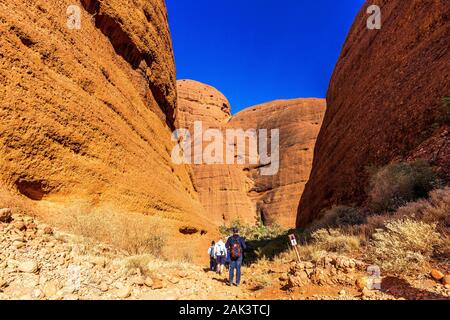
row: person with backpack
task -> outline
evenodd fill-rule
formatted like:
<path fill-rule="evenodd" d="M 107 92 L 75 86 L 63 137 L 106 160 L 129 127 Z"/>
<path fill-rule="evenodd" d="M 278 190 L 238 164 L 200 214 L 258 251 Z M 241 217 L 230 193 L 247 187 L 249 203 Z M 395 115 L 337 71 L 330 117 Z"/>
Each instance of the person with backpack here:
<path fill-rule="evenodd" d="M 213 241 L 212 240 L 211 245 L 208 249 L 208 254 L 210 258 L 210 271 L 214 271 L 216 267 L 215 247 L 215 241 Z"/>
<path fill-rule="evenodd" d="M 221 238 L 216 244 L 214 250 L 216 259 L 217 267 L 217 272 L 220 276 L 222 274 L 223 270 L 223 269 L 227 255 L 227 249 L 224 242 L 223 242 Z"/>
<path fill-rule="evenodd" d="M 239 236 L 239 232 L 237 228 L 233 228 L 233 236 L 229 237 L 226 243 L 226 247 L 230 253 L 230 261 L 229 282 L 229 286 L 233 286 L 234 272 L 236 268 L 236 281 L 235 285 L 239 287 L 241 275 L 241 267 L 243 259 L 243 252 L 246 248 L 245 242 L 243 238 Z"/>

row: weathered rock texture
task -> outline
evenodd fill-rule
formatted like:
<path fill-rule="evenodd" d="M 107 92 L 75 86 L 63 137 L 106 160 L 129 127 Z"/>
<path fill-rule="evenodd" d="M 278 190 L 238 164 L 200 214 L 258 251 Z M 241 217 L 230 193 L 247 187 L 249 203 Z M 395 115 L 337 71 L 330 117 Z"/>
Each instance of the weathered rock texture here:
<path fill-rule="evenodd" d="M 180 80 L 178 84 L 178 107 L 176 119 L 177 127 L 189 129 L 193 135 L 193 121 L 202 121 L 204 130 L 208 128 L 219 128 L 224 133 L 226 129 L 256 129 L 280 129 L 280 168 L 277 175 L 269 176 L 262 176 L 259 171 L 259 166 L 248 164 L 248 152 L 246 156 L 246 164 L 217 164 L 211 165 L 205 164 L 193 165 L 195 187 L 199 193 L 201 202 L 210 216 L 216 221 L 229 223 L 237 219 L 249 223 L 255 223 L 260 219 L 267 224 L 276 223 L 286 227 L 293 227 L 295 223 L 298 199 L 309 176 L 315 140 L 319 130 L 325 110 L 325 101 L 321 99 L 299 99 L 275 101 L 245 109 L 231 118 L 229 103 L 222 94 L 210 86 L 192 80 Z"/>
<path fill-rule="evenodd" d="M 251 187 L 252 183 L 247 177 L 244 171 L 237 166 L 222 164 L 192 164 L 194 185 L 199 194 L 200 200 L 211 220 L 221 223 L 237 220 L 249 223 L 256 223 L 256 212 L 252 203 L 247 194 Z M 203 130 L 214 129 L 226 130 L 231 116 L 231 110 L 228 100 L 218 91 L 213 87 L 191 80 L 178 80 L 178 107 L 176 117 L 176 127 L 181 128 L 186 128 L 194 135 L 193 127 L 195 121 L 201 121 Z"/>
<path fill-rule="evenodd" d="M 219 128 L 226 124 L 231 117 L 231 110 L 230 105 L 227 99 L 224 95 L 214 88 L 205 84 L 192 80 L 178 80 L 177 82 L 178 98 L 179 96 L 176 118 L 176 127 L 181 128 L 189 127 L 196 121 L 201 121 L 205 129 L 209 127 L 212 128 Z"/>
<path fill-rule="evenodd" d="M 272 130 L 279 129 L 279 172 L 275 175 L 261 175 L 258 166 L 247 166 L 243 168 L 253 183 L 247 194 L 254 204 L 256 209 L 256 215 L 266 224 L 276 223 L 285 227 L 295 227 L 296 213 L 299 198 L 309 177 L 312 164 L 314 147 L 326 108 L 325 99 L 304 99 L 279 100 L 251 107 L 236 114 L 228 125 L 246 130 L 251 128 Z"/>
<path fill-rule="evenodd" d="M 62 208 L 79 203 L 87 204 L 93 210 L 107 210 L 142 213 L 151 216 L 174 235 L 179 234 L 178 229 L 187 225 L 199 231 L 205 227 L 204 211 L 198 200 L 191 181 L 189 167 L 173 165 L 170 155 L 173 144 L 170 137 L 176 103 L 176 87 L 173 55 L 165 5 L 163 0 L 57 1 L 38 0 L 34 1 L 13 0 L 0 2 L 0 133 L 0 182 L 9 189 L 50 208 Z M 81 8 L 81 30 L 70 30 L 67 26 L 66 8 L 74 3 Z"/>
<path fill-rule="evenodd" d="M 367 30 L 366 25 L 368 4 L 364 5 L 353 24 L 332 77 L 327 96 L 328 109 L 317 142 L 311 176 L 300 202 L 297 221 L 299 226 L 306 224 L 319 214 L 322 209 L 337 204 L 360 203 L 364 201 L 368 177 L 365 168 L 372 165 L 379 166 L 395 161 L 420 157 L 429 160 L 443 173 L 448 175 L 450 168 L 450 150 L 448 125 L 442 124 L 442 98 L 448 94 L 450 75 L 450 2 L 445 0 L 427 1 L 387 1 L 377 0 L 369 3 L 380 5 L 382 14 L 382 30 Z"/>

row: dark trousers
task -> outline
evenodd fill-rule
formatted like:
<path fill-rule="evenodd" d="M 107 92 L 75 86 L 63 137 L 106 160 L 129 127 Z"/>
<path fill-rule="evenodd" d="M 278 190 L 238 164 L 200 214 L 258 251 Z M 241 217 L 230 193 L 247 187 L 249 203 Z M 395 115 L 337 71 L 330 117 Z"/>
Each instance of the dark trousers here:
<path fill-rule="evenodd" d="M 236 268 L 236 284 L 239 285 L 240 283 L 241 273 L 242 257 L 238 258 L 240 259 L 235 260 L 231 260 L 230 263 L 229 281 L 231 286 L 233 283 L 234 275 L 234 271 Z"/>
<path fill-rule="evenodd" d="M 216 267 L 216 260 L 212 257 L 210 257 L 210 271 L 215 271 Z"/>

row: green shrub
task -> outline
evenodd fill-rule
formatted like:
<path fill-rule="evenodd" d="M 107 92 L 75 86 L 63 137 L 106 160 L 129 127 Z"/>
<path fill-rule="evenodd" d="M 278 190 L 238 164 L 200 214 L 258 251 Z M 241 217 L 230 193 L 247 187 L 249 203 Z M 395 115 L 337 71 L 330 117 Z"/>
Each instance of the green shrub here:
<path fill-rule="evenodd" d="M 231 226 L 220 226 L 219 230 L 222 235 L 227 237 L 232 235 L 232 228 L 238 228 L 240 236 L 250 241 L 257 240 L 269 240 L 280 236 L 286 232 L 278 225 L 274 224 L 269 226 L 264 225 L 261 221 L 254 225 L 245 224 L 238 220 L 236 220 L 229 225 Z"/>
<path fill-rule="evenodd" d="M 375 171 L 370 180 L 369 201 L 372 208 L 375 212 L 389 211 L 393 211 L 408 202 L 413 201 L 419 198 L 427 197 L 429 191 L 433 189 L 438 182 L 437 176 L 426 162 L 422 161 L 417 161 L 413 163 L 404 163 L 390 164 Z"/>
<path fill-rule="evenodd" d="M 365 223 L 366 218 L 359 209 L 351 207 L 343 206 L 338 206 L 329 210 L 326 214 L 334 217 L 332 225 L 336 226 L 355 225 L 359 225 Z"/>
<path fill-rule="evenodd" d="M 435 247 L 439 245 L 441 241 L 439 233 L 436 232 L 436 225 L 412 220 L 407 218 L 398 220 L 391 221 L 386 224 L 385 229 L 379 229 L 374 233 L 372 242 L 369 247 L 369 257 L 386 272 L 391 272 L 399 274 L 407 274 L 420 271 L 424 271 Z"/>
<path fill-rule="evenodd" d="M 442 100 L 442 107 L 441 111 L 438 115 L 437 118 L 437 122 L 440 124 L 450 124 L 450 90 L 448 96 L 444 97 Z"/>
<path fill-rule="evenodd" d="M 362 215 L 361 215 L 360 211 L 354 208 L 344 208 L 340 210 L 339 209 L 339 213 L 336 218 L 336 225 L 340 226 L 343 225 L 359 225 L 364 223 L 366 218 Z"/>

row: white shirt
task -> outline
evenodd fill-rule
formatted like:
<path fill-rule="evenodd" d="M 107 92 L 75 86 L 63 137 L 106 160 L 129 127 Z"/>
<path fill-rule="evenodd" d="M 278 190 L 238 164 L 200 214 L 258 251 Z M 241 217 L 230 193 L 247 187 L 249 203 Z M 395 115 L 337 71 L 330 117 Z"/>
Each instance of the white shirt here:
<path fill-rule="evenodd" d="M 227 256 L 227 250 L 225 246 L 225 243 L 221 240 L 219 240 L 216 244 L 214 249 L 215 255 L 216 256 Z"/>

